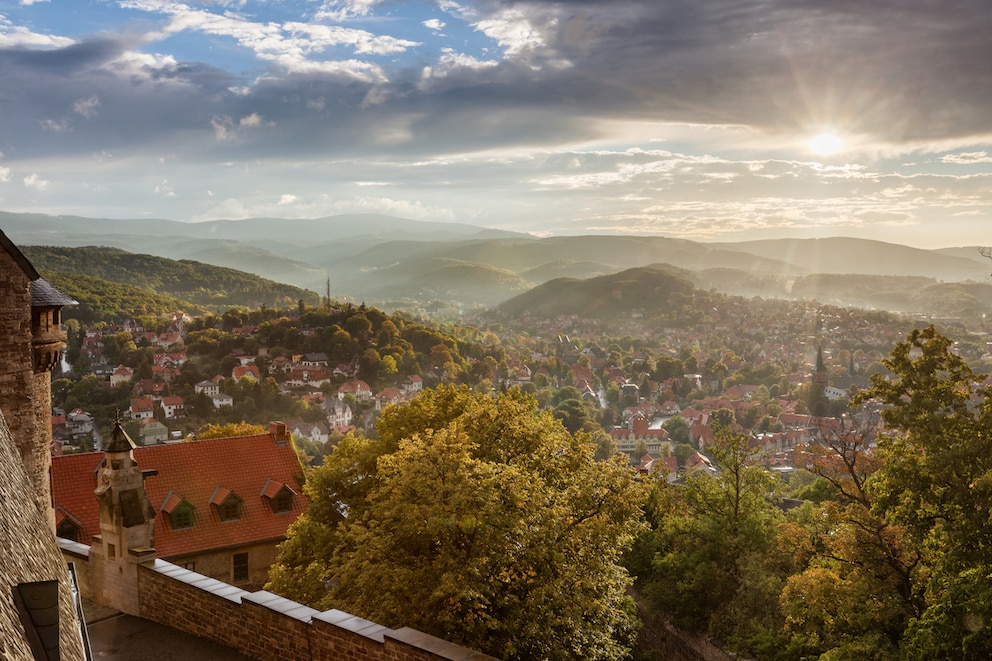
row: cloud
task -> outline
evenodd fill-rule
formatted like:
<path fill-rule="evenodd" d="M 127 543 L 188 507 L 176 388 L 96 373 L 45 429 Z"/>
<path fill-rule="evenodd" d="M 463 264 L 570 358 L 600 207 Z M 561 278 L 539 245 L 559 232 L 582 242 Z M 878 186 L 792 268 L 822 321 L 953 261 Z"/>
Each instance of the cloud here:
<path fill-rule="evenodd" d="M 284 194 L 280 196 L 278 204 L 280 206 L 286 206 L 295 204 L 298 200 L 297 196 L 290 194 Z"/>
<path fill-rule="evenodd" d="M 992 158 L 986 151 L 979 151 L 975 152 L 969 152 L 954 154 L 949 154 L 945 155 L 940 159 L 942 163 L 965 164 L 977 164 L 992 163 Z"/>
<path fill-rule="evenodd" d="M 11 169 L 1 166 L 0 167 L 0 183 L 6 183 L 10 182 L 11 178 Z"/>
<path fill-rule="evenodd" d="M 32 173 L 24 177 L 23 182 L 25 187 L 39 191 L 44 191 L 49 187 L 50 182 L 41 178 L 37 173 Z"/>
<path fill-rule="evenodd" d="M 351 19 L 368 16 L 376 5 L 380 4 L 381 0 L 331 0 L 322 4 L 315 14 L 315 20 L 328 21 L 343 22 Z"/>
<path fill-rule="evenodd" d="M 260 126 L 262 123 L 262 118 L 257 113 L 253 113 L 245 117 L 242 117 L 239 121 L 239 126 L 243 128 L 252 128 Z"/>
<path fill-rule="evenodd" d="M 992 40 L 992 15 L 985 0 L 958 0 L 951 9 L 934 3 L 875 3 L 810 0 L 737 0 L 731 10 L 725 0 L 467 0 L 417 4 L 359 0 L 272 6 L 231 3 L 184 4 L 167 0 L 123 0 L 126 24 L 76 38 L 44 33 L 24 9 L 16 22 L 0 15 L 0 99 L 18 100 L 3 107 L 5 166 L 12 173 L 45 172 L 65 196 L 71 181 L 96 180 L 110 192 L 101 199 L 97 184 L 63 203 L 121 208 L 124 183 L 141 172 L 139 190 L 152 200 L 143 207 L 185 218 L 217 213 L 323 213 L 374 206 L 382 212 L 437 213 L 551 228 L 638 228 L 690 236 L 787 228 L 861 227 L 892 222 L 923 223 L 937 217 L 942 204 L 964 220 L 991 220 L 987 175 L 992 157 Z M 845 136 L 849 150 L 814 162 L 807 148 L 810 137 L 826 130 Z M 171 199 L 148 194 L 165 179 L 184 195 Z M 5 189 L 5 204 L 20 204 L 29 191 Z M 93 153 L 115 155 L 93 169 Z M 284 190 L 293 190 L 298 199 L 280 206 Z M 361 182 L 380 184 L 375 198 Z"/>
<path fill-rule="evenodd" d="M 93 95 L 88 97 L 79 99 L 73 104 L 73 111 L 78 114 L 86 118 L 94 118 L 97 114 L 97 110 L 100 106 L 100 102 L 97 96 Z"/>

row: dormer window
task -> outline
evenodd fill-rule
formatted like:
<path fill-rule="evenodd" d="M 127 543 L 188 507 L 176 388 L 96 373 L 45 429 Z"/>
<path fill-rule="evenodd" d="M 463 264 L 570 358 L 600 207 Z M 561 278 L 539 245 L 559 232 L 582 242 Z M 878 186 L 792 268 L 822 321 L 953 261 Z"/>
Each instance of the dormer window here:
<path fill-rule="evenodd" d="M 194 525 L 195 519 L 195 507 L 182 495 L 174 491 L 170 491 L 167 495 L 161 509 L 168 517 L 170 525 L 173 530 L 191 529 Z"/>
<path fill-rule="evenodd" d="M 221 521 L 226 522 L 238 521 L 241 517 L 241 507 L 242 501 L 235 493 L 221 485 L 217 485 L 210 499 L 210 504 L 215 507 Z"/>
<path fill-rule="evenodd" d="M 75 542 L 79 542 L 82 528 L 82 523 L 70 514 L 62 507 L 57 507 L 55 511 L 56 521 L 56 536 L 61 538 L 70 540 Z"/>
<path fill-rule="evenodd" d="M 297 493 L 287 485 L 270 479 L 266 483 L 260 495 L 264 498 L 273 512 L 277 514 L 291 512 L 293 508 L 293 498 Z"/>

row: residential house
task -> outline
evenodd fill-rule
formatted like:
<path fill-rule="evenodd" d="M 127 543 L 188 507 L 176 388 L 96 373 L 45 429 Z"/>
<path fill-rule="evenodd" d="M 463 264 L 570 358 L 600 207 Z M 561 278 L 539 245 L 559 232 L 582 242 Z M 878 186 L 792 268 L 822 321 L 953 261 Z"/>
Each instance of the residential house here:
<path fill-rule="evenodd" d="M 327 417 L 328 424 L 332 428 L 343 428 L 351 425 L 353 418 L 353 412 L 348 404 L 337 398 L 331 398 L 325 401 L 324 406 Z"/>
<path fill-rule="evenodd" d="M 157 336 L 152 343 L 153 345 L 169 349 L 169 348 L 180 347 L 184 345 L 184 340 L 180 333 L 176 332 L 166 332 Z"/>
<path fill-rule="evenodd" d="M 140 420 L 149 419 L 154 417 L 154 403 L 153 399 L 149 397 L 143 398 L 133 398 L 130 400 L 129 415 L 131 419 Z"/>
<path fill-rule="evenodd" d="M 386 387 L 375 396 L 375 410 L 380 411 L 391 404 L 397 404 L 405 400 L 403 393 L 397 387 Z"/>
<path fill-rule="evenodd" d="M 373 394 L 369 385 L 361 379 L 344 383 L 338 389 L 337 395 L 339 399 L 343 399 L 345 395 L 350 394 L 354 396 L 357 401 L 367 401 L 373 398 Z"/>
<path fill-rule="evenodd" d="M 333 379 L 333 374 L 328 368 L 316 366 L 312 367 L 297 366 L 292 368 L 289 377 L 284 383 L 287 387 L 303 387 L 307 386 L 318 388 L 322 385 L 331 383 Z"/>
<path fill-rule="evenodd" d="M 114 388 L 123 383 L 130 383 L 134 375 L 134 370 L 121 364 L 116 367 L 111 374 L 110 379 L 110 384 L 112 388 Z"/>
<path fill-rule="evenodd" d="M 90 414 L 78 408 L 77 408 L 66 414 L 66 429 L 70 436 L 74 439 L 93 433 L 94 428 L 94 423 Z"/>
<path fill-rule="evenodd" d="M 329 430 L 326 424 L 322 422 L 312 423 L 299 422 L 292 426 L 292 433 L 296 436 L 307 438 L 316 443 L 326 443 L 329 437 Z"/>
<path fill-rule="evenodd" d="M 166 419 L 173 419 L 183 417 L 185 417 L 184 401 L 183 401 L 182 397 L 174 396 L 169 396 L 162 399 L 161 405 Z"/>
<path fill-rule="evenodd" d="M 143 379 L 138 382 L 135 394 L 145 397 L 150 397 L 155 401 L 161 401 L 162 398 L 170 393 L 169 384 L 162 382 L 155 381 L 152 379 Z"/>
<path fill-rule="evenodd" d="M 227 394 L 223 393 L 219 393 L 212 396 L 211 399 L 214 407 L 219 409 L 224 406 L 233 406 L 233 397 Z"/>
<path fill-rule="evenodd" d="M 137 447 L 129 440 L 135 461 L 145 471 L 156 471 L 145 479 L 144 487 L 154 511 L 154 544 L 158 557 L 201 574 L 248 589 L 261 587 L 268 579 L 268 568 L 276 558 L 276 545 L 285 538 L 287 528 L 304 510 L 308 502 L 295 479 L 303 472 L 284 424 L 272 423 L 269 434 Z M 99 505 L 93 491 L 98 487 L 98 474 L 105 461 L 105 452 L 57 456 L 52 469 L 53 496 L 59 537 L 86 543 L 100 532 Z M 123 431 L 118 425 L 111 443 L 120 442 Z"/>
<path fill-rule="evenodd" d="M 643 441 L 646 445 L 648 453 L 656 456 L 661 454 L 664 448 L 670 446 L 668 432 L 661 427 L 651 428 L 649 418 L 639 410 L 631 419 L 628 427 L 616 427 L 610 430 L 610 435 L 616 444 L 618 451 L 628 454 L 633 460 L 635 450 L 639 441 Z"/>
<path fill-rule="evenodd" d="M 292 369 L 292 361 L 288 358 L 284 356 L 277 356 L 271 360 L 268 367 L 270 373 L 279 374 L 286 374 Z"/>
<path fill-rule="evenodd" d="M 326 353 L 317 352 L 315 353 L 309 353 L 305 354 L 300 358 L 299 362 L 302 366 L 311 367 L 327 367 L 328 365 L 329 358 Z"/>
<path fill-rule="evenodd" d="M 151 445 L 158 443 L 165 442 L 168 438 L 169 434 L 169 430 L 164 424 L 152 418 L 142 420 L 141 424 L 140 437 L 142 445 Z"/>
<path fill-rule="evenodd" d="M 423 387 L 423 380 L 421 376 L 417 375 L 407 375 L 405 378 L 401 388 L 405 393 L 416 393 L 422 391 Z"/>
<path fill-rule="evenodd" d="M 220 393 L 219 384 L 213 381 L 205 380 L 194 385 L 194 390 L 196 394 L 204 394 L 209 397 L 217 396 Z"/>
<path fill-rule="evenodd" d="M 676 481 L 678 477 L 677 457 L 673 456 L 668 456 L 653 458 L 649 454 L 641 457 L 637 470 L 640 475 L 650 475 L 663 474 L 668 482 L 672 483 Z"/>
<path fill-rule="evenodd" d="M 685 471 L 692 472 L 700 471 L 706 474 L 713 476 L 717 474 L 717 470 L 713 463 L 709 458 L 697 451 L 687 457 L 685 463 Z"/>
<path fill-rule="evenodd" d="M 232 371 L 232 377 L 234 380 L 238 380 L 242 378 L 247 378 L 256 381 L 261 381 L 261 376 L 259 368 L 253 364 L 251 365 L 247 365 L 235 366 Z"/>
<path fill-rule="evenodd" d="M 174 367 L 159 365 L 152 365 L 151 367 L 153 378 L 167 383 L 179 377 L 179 370 Z"/>

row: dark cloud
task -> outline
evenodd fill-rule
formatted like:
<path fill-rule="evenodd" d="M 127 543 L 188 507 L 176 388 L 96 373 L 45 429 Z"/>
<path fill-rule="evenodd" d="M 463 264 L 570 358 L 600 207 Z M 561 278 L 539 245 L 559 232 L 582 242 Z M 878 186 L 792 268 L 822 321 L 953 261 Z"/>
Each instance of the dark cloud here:
<path fill-rule="evenodd" d="M 127 43 L 98 38 L 57 50 L 0 50 L 0 111 L 5 115 L 0 142 L 1 151 L 93 150 L 110 145 L 162 142 L 183 149 L 179 136 L 200 135 L 185 146 L 189 157 L 219 158 L 282 153 L 436 153 L 501 146 L 567 143 L 596 137 L 597 118 L 747 125 L 784 134 L 827 125 L 893 142 L 955 138 L 992 131 L 992 39 L 992 9 L 985 0 L 947 2 L 892 0 L 531 0 L 525 3 L 490 0 L 476 4 L 482 16 L 493 17 L 507 7 L 522 11 L 543 34 L 546 46 L 529 50 L 495 68 L 453 68 L 444 76 L 424 82 L 420 67 L 400 64 L 387 73 L 391 82 L 377 87 L 338 76 L 273 74 L 254 81 L 195 62 L 153 67 L 127 75 L 108 73 L 107 66 L 128 49 Z M 230 133 L 226 142 L 211 139 L 212 121 L 229 121 L 232 128 L 253 112 L 264 120 L 260 126 Z M 101 99 L 98 113 L 89 119 L 72 115 L 73 102 L 91 94 Z"/>

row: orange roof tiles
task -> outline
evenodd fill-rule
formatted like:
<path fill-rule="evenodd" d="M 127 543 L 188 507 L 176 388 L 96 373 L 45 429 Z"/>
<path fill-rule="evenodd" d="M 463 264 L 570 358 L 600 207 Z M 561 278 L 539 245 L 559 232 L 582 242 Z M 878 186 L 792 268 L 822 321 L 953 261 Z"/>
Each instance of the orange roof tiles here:
<path fill-rule="evenodd" d="M 159 474 L 145 478 L 145 487 L 152 505 L 158 509 L 155 524 L 155 546 L 160 558 L 169 558 L 283 538 L 289 525 L 303 512 L 309 501 L 293 488 L 292 511 L 276 515 L 261 494 L 273 482 L 277 492 L 284 484 L 295 485 L 303 470 L 291 444 L 277 445 L 270 434 L 207 440 L 136 448 L 133 456 L 141 469 L 156 469 Z M 86 544 L 99 532 L 99 511 L 95 494 L 98 467 L 103 460 L 103 452 L 66 455 L 53 459 L 52 470 L 53 503 L 82 524 L 79 541 Z M 241 519 L 222 523 L 217 508 L 210 504 L 220 484 L 242 500 Z M 174 495 L 177 505 L 183 498 L 195 507 L 193 528 L 172 531 L 165 508 Z"/>

